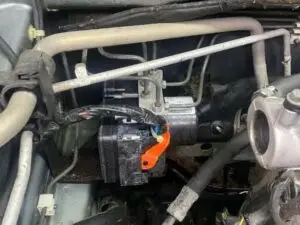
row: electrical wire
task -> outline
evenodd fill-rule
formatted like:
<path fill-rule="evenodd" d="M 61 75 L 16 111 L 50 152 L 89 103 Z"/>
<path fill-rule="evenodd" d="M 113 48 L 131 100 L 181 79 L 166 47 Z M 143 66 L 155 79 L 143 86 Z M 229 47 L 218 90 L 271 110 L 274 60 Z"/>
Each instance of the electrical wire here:
<path fill-rule="evenodd" d="M 68 60 L 66 54 L 67 53 L 63 53 L 61 54 L 62 58 L 62 61 L 66 76 L 66 77 L 69 81 L 71 79 L 71 75 L 69 67 Z M 72 89 L 70 91 L 72 103 L 74 108 L 77 108 L 78 106 L 77 98 L 76 97 L 75 91 L 76 90 Z"/>
<path fill-rule="evenodd" d="M 202 101 L 203 96 L 203 92 L 204 86 L 205 75 L 210 59 L 211 55 L 207 55 L 205 58 L 201 71 L 200 75 L 199 76 L 199 83 L 198 90 L 197 99 L 194 103 L 188 104 L 176 104 L 170 105 L 170 108 L 179 108 L 192 107 L 196 107 L 200 105 Z M 219 33 L 212 38 L 210 45 L 211 47 L 214 43 L 215 45 L 216 40 L 219 36 Z"/>
<path fill-rule="evenodd" d="M 11 64 L 13 68 L 16 65 L 18 58 L 16 54 L 8 44 L 3 38 L 3 37 L 0 36 L 0 48 L 1 52 L 5 55 Z"/>
<path fill-rule="evenodd" d="M 193 67 L 196 59 L 194 58 L 192 59 L 191 59 L 189 64 L 187 73 L 186 77 L 183 81 L 177 82 L 169 82 L 165 85 L 168 87 L 184 86 L 185 85 L 190 81 L 193 70 Z M 199 49 L 202 45 L 204 40 L 204 36 L 202 36 L 199 41 L 196 47 L 196 49 Z"/>

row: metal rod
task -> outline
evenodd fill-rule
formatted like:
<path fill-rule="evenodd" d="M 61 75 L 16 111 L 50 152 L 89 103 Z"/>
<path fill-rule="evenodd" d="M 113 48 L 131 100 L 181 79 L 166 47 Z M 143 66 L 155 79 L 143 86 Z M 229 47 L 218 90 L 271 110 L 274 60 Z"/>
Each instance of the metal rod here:
<path fill-rule="evenodd" d="M 2 225 L 16 225 L 18 220 L 25 194 L 27 188 L 30 175 L 31 167 L 31 162 L 33 147 L 33 133 L 30 131 L 24 131 L 21 136 L 20 149 L 19 161 L 18 166 L 18 170 L 17 174 L 12 191 L 10 195 L 9 201 L 7 206 L 5 212 L 2 222 Z"/>
<path fill-rule="evenodd" d="M 284 55 L 284 59 L 285 75 L 290 75 L 291 66 L 290 42 L 287 46 L 287 40 L 286 35 L 290 33 L 284 29 L 279 29 L 277 30 L 271 31 L 258 35 L 254 35 L 242 38 L 237 39 L 212 46 L 205 47 L 200 49 L 190 51 L 166 57 L 134 65 L 112 70 L 103 72 L 96 74 L 90 76 L 84 79 L 80 78 L 60 82 L 53 84 L 53 89 L 55 93 L 57 93 L 69 90 L 73 88 L 77 88 L 87 86 L 93 84 L 110 80 L 117 79 L 141 72 L 166 66 L 181 62 L 195 58 L 219 52 L 250 44 L 264 40 L 269 39 L 276 37 L 285 35 L 284 48 L 285 48 Z M 256 77 L 259 82 L 265 78 L 260 77 Z"/>

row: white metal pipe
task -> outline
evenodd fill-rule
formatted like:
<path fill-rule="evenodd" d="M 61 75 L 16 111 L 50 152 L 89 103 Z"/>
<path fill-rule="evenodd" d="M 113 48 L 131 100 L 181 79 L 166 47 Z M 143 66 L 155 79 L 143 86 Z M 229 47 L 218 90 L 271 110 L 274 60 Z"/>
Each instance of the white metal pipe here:
<path fill-rule="evenodd" d="M 18 220 L 25 194 L 27 188 L 30 175 L 31 167 L 31 162 L 33 147 L 33 133 L 30 131 L 24 131 L 21 136 L 20 147 L 19 159 L 17 175 L 10 196 L 5 212 L 2 222 L 2 225 L 16 225 Z"/>
<path fill-rule="evenodd" d="M 232 18 L 227 18 L 200 20 L 187 22 L 175 23 L 163 23 L 111 28 L 107 28 L 92 30 L 68 32 L 51 35 L 38 42 L 34 49 L 44 52 L 51 56 L 62 52 L 80 50 L 84 49 L 129 44 L 167 39 L 191 36 L 234 31 L 249 31 L 253 35 L 259 34 L 263 33 L 263 29 L 260 23 L 256 20 L 252 18 L 242 17 L 234 17 Z M 253 44 L 252 48 L 254 69 L 256 75 L 259 88 L 263 87 L 268 85 L 268 80 L 265 53 L 264 41 L 259 41 Z"/>
<path fill-rule="evenodd" d="M 277 30 L 271 31 L 258 35 L 254 35 L 210 46 L 166 57 L 142 63 L 108 71 L 103 72 L 89 76 L 83 79 L 73 79 L 65 81 L 60 82 L 53 84 L 53 88 L 55 93 L 62 92 L 73 88 L 77 88 L 86 86 L 97 83 L 120 78 L 123 77 L 138 73 L 138 72 L 145 71 L 162 67 L 181 62 L 195 58 L 219 52 L 254 43 L 260 41 L 284 35 L 288 32 L 284 29 L 279 29 Z M 290 52 L 287 57 L 291 58 L 290 57 Z M 287 66 L 287 64 L 284 65 Z"/>

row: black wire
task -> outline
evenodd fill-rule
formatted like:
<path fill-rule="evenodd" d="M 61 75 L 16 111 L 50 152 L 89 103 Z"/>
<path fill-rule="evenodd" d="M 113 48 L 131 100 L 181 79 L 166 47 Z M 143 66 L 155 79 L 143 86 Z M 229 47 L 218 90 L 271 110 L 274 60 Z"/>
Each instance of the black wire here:
<path fill-rule="evenodd" d="M 0 36 L 0 48 L 1 52 L 5 55 L 10 62 L 13 68 L 16 65 L 17 61 L 18 58 L 16 54 L 4 39 Z"/>
<path fill-rule="evenodd" d="M 159 125 L 163 127 L 166 123 L 165 119 L 160 116 L 154 114 L 150 111 L 142 108 L 125 105 L 93 105 L 89 106 L 86 106 L 74 109 L 70 111 L 63 114 L 56 115 L 56 122 L 60 125 L 67 125 L 96 117 L 101 117 L 122 116 L 130 118 L 141 124 L 155 125 Z"/>
<path fill-rule="evenodd" d="M 164 5 L 160 6 L 146 7 L 135 8 L 116 13 L 105 17 L 99 18 L 95 18 L 92 20 L 85 21 L 77 23 L 60 26 L 60 29 L 66 31 L 75 30 L 94 29 L 118 25 L 131 25 L 134 21 L 134 25 L 144 23 L 145 19 L 139 19 L 142 17 L 147 17 L 148 23 L 161 22 L 172 22 L 188 20 L 197 18 L 215 13 L 228 11 L 235 8 L 241 8 L 243 4 L 237 4 L 238 0 L 210 0 L 208 1 L 204 1 L 192 2 L 177 4 Z M 243 6 L 250 4 L 253 1 L 247 0 Z"/>

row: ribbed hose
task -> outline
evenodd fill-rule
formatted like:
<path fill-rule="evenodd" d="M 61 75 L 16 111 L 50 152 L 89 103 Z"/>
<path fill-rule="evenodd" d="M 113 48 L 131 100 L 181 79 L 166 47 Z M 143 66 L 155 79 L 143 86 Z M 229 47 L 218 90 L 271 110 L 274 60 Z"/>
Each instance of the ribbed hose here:
<path fill-rule="evenodd" d="M 178 196 L 176 198 L 170 205 L 167 210 L 170 215 L 166 219 L 162 225 L 173 225 L 177 220 L 181 222 L 185 217 L 187 213 L 194 203 L 199 197 L 203 191 L 215 176 L 220 172 L 222 168 L 232 160 L 235 155 L 241 152 L 249 143 L 247 131 L 244 130 L 238 134 L 225 144 L 225 146 L 221 149 L 200 167 L 196 173 L 182 189 Z"/>

